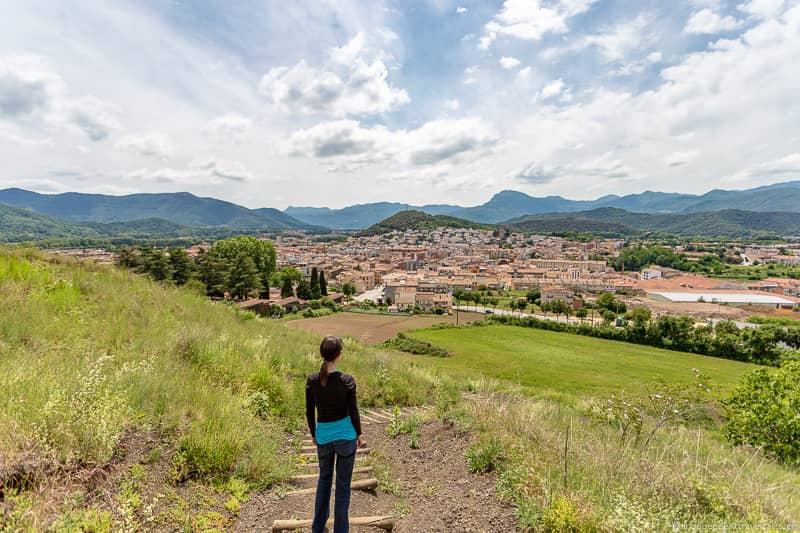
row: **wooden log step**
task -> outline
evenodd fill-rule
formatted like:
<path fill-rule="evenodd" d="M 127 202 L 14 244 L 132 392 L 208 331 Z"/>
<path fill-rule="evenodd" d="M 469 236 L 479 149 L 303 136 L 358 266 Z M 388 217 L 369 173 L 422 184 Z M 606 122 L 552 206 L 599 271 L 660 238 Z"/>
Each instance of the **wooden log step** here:
<path fill-rule="evenodd" d="M 290 480 L 294 482 L 299 482 L 311 480 L 317 480 L 320 474 L 302 474 L 293 476 Z M 353 474 L 362 474 L 369 473 L 373 472 L 373 466 L 366 466 L 364 467 L 355 467 L 353 470 Z"/>
<path fill-rule="evenodd" d="M 366 455 L 371 453 L 371 448 L 357 448 L 355 453 L 358 455 Z M 316 458 L 317 456 L 316 450 L 313 452 L 305 452 L 300 454 L 301 458 Z"/>
<path fill-rule="evenodd" d="M 362 424 L 381 423 L 384 421 L 376 419 L 371 418 L 366 414 L 361 412 L 360 416 L 362 423 Z"/>
<path fill-rule="evenodd" d="M 373 490 L 377 488 L 379 481 L 375 478 L 367 478 L 369 479 L 353 480 L 350 486 L 351 490 Z M 316 492 L 316 488 L 310 488 L 304 489 L 286 492 L 286 496 L 309 494 L 313 494 Z"/>
<path fill-rule="evenodd" d="M 369 417 L 376 418 L 382 421 L 391 421 L 393 417 L 371 410 L 367 410 L 366 412 Z"/>
<path fill-rule="evenodd" d="M 395 519 L 390 516 L 351 517 L 349 519 L 350 526 L 371 527 L 380 528 L 387 531 L 392 531 L 394 525 Z M 313 519 L 306 519 L 302 520 L 274 520 L 272 527 L 272 533 L 287 531 L 291 531 L 308 528 L 312 525 Z M 327 524 L 328 529 L 332 529 L 333 525 L 333 521 L 329 520 Z"/>

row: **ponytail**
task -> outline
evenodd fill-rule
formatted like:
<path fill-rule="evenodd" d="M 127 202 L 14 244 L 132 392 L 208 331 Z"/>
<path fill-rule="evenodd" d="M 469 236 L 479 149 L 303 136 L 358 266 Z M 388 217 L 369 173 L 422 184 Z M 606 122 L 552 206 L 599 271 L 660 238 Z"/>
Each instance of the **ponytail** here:
<path fill-rule="evenodd" d="M 343 346 L 341 339 L 333 336 L 327 336 L 322 341 L 320 345 L 320 353 L 323 359 L 323 361 L 319 375 L 321 385 L 326 387 L 329 375 L 328 363 L 335 361 L 341 354 Z"/>
<path fill-rule="evenodd" d="M 327 384 L 329 374 L 328 367 L 328 362 L 324 360 L 321 366 L 319 374 L 320 378 L 320 382 L 322 386 L 326 386 Z"/>

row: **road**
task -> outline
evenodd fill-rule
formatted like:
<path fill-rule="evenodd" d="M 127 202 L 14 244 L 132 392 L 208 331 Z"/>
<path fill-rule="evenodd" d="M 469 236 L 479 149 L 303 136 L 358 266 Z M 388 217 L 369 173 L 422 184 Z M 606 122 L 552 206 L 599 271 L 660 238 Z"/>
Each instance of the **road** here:
<path fill-rule="evenodd" d="M 519 317 L 532 317 L 543 320 L 548 320 L 561 322 L 565 322 L 566 317 L 562 315 L 558 317 L 551 314 L 547 315 L 541 314 L 513 311 L 505 309 L 493 309 L 482 306 L 457 305 L 452 307 L 461 311 L 466 311 L 486 314 L 488 312 L 492 314 Z M 580 324 L 582 320 L 572 316 L 568 321 L 574 324 Z M 596 316 L 594 320 L 594 325 L 602 323 L 602 319 Z M 588 317 L 582 321 L 585 323 L 590 323 L 590 319 Z"/>
<path fill-rule="evenodd" d="M 382 285 L 372 289 L 358 295 L 354 296 L 353 300 L 360 302 L 367 300 L 370 300 L 374 302 L 383 297 L 384 290 L 384 286 Z"/>

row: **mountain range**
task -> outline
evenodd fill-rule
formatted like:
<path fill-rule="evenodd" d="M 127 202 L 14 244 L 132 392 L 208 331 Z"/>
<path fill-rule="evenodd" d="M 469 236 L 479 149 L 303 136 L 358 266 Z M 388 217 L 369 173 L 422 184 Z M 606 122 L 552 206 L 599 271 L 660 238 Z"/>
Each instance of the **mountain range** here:
<path fill-rule="evenodd" d="M 216 199 L 199 197 L 188 193 L 137 194 L 121 196 L 76 193 L 50 194 L 41 194 L 21 189 L 0 189 L 0 203 L 67 221 L 80 222 L 114 223 L 145 219 L 159 219 L 182 226 L 195 227 L 225 227 L 244 230 L 269 230 L 314 229 L 313 225 L 296 219 L 274 208 L 250 209 L 228 202 Z"/>
<path fill-rule="evenodd" d="M 714 190 L 701 195 L 655 192 L 649 191 L 624 196 L 610 195 L 593 200 L 570 200 L 559 196 L 535 197 L 516 191 L 503 191 L 496 194 L 486 203 L 471 207 L 441 204 L 417 206 L 401 203 L 391 203 L 385 202 L 353 205 L 340 209 L 309 207 L 289 207 L 283 212 L 306 223 L 338 229 L 364 229 L 401 211 L 410 210 L 420 211 L 433 215 L 447 215 L 482 223 L 496 223 L 531 214 L 558 213 L 587 211 L 605 207 L 612 207 L 642 213 L 688 213 L 718 211 L 730 209 L 765 212 L 777 212 L 800 213 L 800 180 L 744 190 Z"/>
<path fill-rule="evenodd" d="M 625 196 L 610 195 L 594 200 L 570 200 L 559 196 L 535 197 L 516 191 L 502 191 L 480 206 L 466 207 L 444 204 L 431 204 L 417 207 L 402 203 L 384 202 L 354 205 L 339 209 L 304 207 L 290 207 L 283 211 L 271 208 L 250 209 L 230 202 L 183 193 L 136 194 L 121 196 L 76 193 L 42 194 L 21 189 L 0 189 L 0 206 L 7 206 L 0 214 L 0 239 L 16 241 L 48 237 L 123 235 L 196 236 L 243 232 L 296 230 L 325 231 L 329 229 L 363 230 L 399 213 L 412 210 L 443 218 L 431 220 L 405 216 L 383 226 L 402 226 L 412 219 L 416 226 L 502 223 L 530 231 L 549 232 L 579 231 L 629 235 L 647 232 L 734 237 L 773 235 L 796 235 L 800 212 L 800 181 L 791 181 L 745 190 L 714 190 L 701 195 L 654 192 L 649 191 Z"/>

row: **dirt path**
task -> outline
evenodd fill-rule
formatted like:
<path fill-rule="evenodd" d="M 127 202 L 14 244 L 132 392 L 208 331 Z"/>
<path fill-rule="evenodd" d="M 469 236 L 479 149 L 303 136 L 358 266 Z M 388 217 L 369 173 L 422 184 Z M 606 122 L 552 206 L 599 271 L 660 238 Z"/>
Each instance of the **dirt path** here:
<path fill-rule="evenodd" d="M 350 517 L 390 515 L 396 518 L 394 532 L 500 532 L 513 531 L 515 522 L 513 509 L 498 500 L 495 490 L 496 478 L 491 475 L 476 475 L 469 472 L 463 455 L 470 442 L 469 437 L 436 421 L 425 422 L 420 427 L 419 449 L 411 449 L 409 435 L 401 435 L 393 439 L 386 434 L 386 420 L 364 426 L 365 438 L 373 452 L 365 462 L 358 461 L 356 466 L 374 465 L 373 473 L 354 475 L 354 479 L 375 476 L 383 481 L 376 492 L 352 491 Z M 311 519 L 313 512 L 313 494 L 279 496 L 282 491 L 273 490 L 253 496 L 242 509 L 235 527 L 236 531 L 269 531 L 275 519 Z M 374 528 L 351 527 L 351 531 L 381 531 Z M 304 468 L 302 473 L 317 473 L 314 469 Z M 372 415 L 373 421 L 380 418 Z"/>
<path fill-rule="evenodd" d="M 437 316 L 423 315 L 417 315 L 413 316 L 344 312 L 317 318 L 291 320 L 286 323 L 287 327 L 308 331 L 320 335 L 350 336 L 359 340 L 366 345 L 372 345 L 380 343 L 393 337 L 399 332 L 428 327 L 442 323 L 455 323 L 457 317 L 450 315 Z M 486 319 L 484 315 L 479 313 L 461 312 L 459 318 L 460 323 Z"/>

